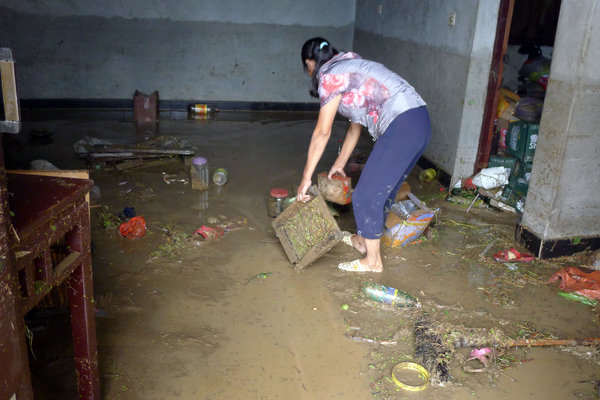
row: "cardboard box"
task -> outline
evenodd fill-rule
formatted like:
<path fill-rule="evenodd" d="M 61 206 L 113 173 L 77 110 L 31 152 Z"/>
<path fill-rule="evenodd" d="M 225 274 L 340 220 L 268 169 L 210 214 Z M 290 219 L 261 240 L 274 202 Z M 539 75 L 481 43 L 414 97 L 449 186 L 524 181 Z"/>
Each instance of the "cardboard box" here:
<path fill-rule="evenodd" d="M 525 162 L 532 162 L 534 158 L 537 143 L 539 128 L 539 123 L 533 123 L 515 119 L 510 122 L 507 134 L 507 142 L 506 144 L 508 152 L 519 160 Z"/>
<path fill-rule="evenodd" d="M 512 175 L 513 170 L 514 171 L 517 164 L 517 159 L 513 157 L 506 157 L 493 155 L 489 157 L 488 168 L 497 167 L 501 166 L 509 169 L 509 175 Z"/>
<path fill-rule="evenodd" d="M 140 122 L 144 123 L 157 121 L 159 118 L 159 108 L 158 91 L 154 92 L 150 95 L 136 91 L 134 94 L 134 119 L 136 122 Z"/>

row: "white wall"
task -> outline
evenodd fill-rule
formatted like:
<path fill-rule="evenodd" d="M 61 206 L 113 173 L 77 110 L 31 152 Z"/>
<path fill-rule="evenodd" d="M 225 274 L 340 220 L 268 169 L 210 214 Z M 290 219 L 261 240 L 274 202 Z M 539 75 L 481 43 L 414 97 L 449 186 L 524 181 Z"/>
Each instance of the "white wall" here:
<path fill-rule="evenodd" d="M 433 132 L 432 139 L 424 156 L 456 178 L 472 175 L 479 139 L 487 84 L 496 26 L 499 0 L 428 0 L 415 2 L 411 0 L 357 0 L 354 49 L 363 56 L 383 63 L 409 81 L 426 100 L 431 115 Z M 451 14 L 455 14 L 455 25 L 448 24 Z"/>
<path fill-rule="evenodd" d="M 207 0 L 131 0 L 113 1 L 77 0 L 41 0 L 35 1 L 5 0 L 0 3 L 0 46 L 12 48 L 15 59 L 20 98 L 131 99 L 136 89 L 148 93 L 158 89 L 161 99 L 185 100 L 190 99 L 206 100 L 308 102 L 307 79 L 303 71 L 299 53 L 304 40 L 317 35 L 325 36 L 347 48 L 352 44 L 356 0 L 333 0 L 328 2 L 325 13 L 322 1 L 270 0 L 247 2 L 236 0 L 211 1 Z"/>

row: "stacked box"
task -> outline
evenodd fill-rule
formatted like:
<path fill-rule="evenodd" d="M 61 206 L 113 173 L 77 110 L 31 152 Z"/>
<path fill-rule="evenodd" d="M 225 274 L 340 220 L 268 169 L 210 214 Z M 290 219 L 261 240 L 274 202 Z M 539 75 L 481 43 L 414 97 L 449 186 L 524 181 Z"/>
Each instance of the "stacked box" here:
<path fill-rule="evenodd" d="M 508 188 L 509 186 L 513 191 L 515 193 L 522 196 L 526 196 L 528 190 L 529 184 L 523 177 L 517 177 L 513 175 L 509 180 Z"/>
<path fill-rule="evenodd" d="M 528 190 L 529 184 L 533 163 L 527 162 L 518 161 L 513 173 L 510 178 L 508 186 L 512 189 L 513 192 L 517 194 L 522 196 L 526 196 Z"/>
<path fill-rule="evenodd" d="M 530 176 L 532 171 L 533 166 L 533 162 L 522 162 L 520 161 L 516 163 L 516 165 L 513 174 L 516 178 L 519 178 L 523 180 L 528 184 L 530 180 Z"/>
<path fill-rule="evenodd" d="M 503 166 L 509 170 L 509 175 L 512 175 L 513 171 L 514 171 L 517 164 L 517 159 L 513 157 L 504 157 L 495 155 L 491 155 L 488 164 L 488 168 L 497 167 Z"/>
<path fill-rule="evenodd" d="M 507 149 L 509 153 L 519 160 L 525 162 L 532 162 L 534 157 L 538 137 L 539 127 L 539 123 L 528 122 L 517 119 L 514 119 L 510 122 L 507 134 Z"/>

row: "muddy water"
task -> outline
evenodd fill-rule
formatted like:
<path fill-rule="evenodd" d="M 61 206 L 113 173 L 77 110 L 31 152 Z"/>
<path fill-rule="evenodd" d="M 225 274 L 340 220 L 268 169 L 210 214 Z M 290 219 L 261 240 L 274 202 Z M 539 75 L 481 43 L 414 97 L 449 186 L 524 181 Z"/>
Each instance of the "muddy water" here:
<path fill-rule="evenodd" d="M 92 169 L 92 175 L 101 196 L 92 198 L 93 256 L 102 393 L 105 399 L 367 399 L 371 398 L 460 399 L 594 399 L 594 384 L 577 381 L 600 379 L 597 353 L 594 347 L 509 348 L 489 369 L 476 373 L 465 371 L 470 348 L 454 350 L 447 360 L 453 379 L 444 386 L 430 385 L 420 392 L 407 392 L 397 387 L 390 378 L 391 369 L 397 362 L 414 360 L 414 322 L 424 315 L 434 323 L 502 331 L 511 337 L 582 338 L 599 336 L 597 316 L 591 307 L 559 298 L 556 287 L 544 283 L 555 270 L 566 265 L 582 265 L 579 257 L 536 262 L 511 269 L 490 259 L 491 254 L 511 246 L 516 216 L 478 208 L 466 213 L 464 208 L 444 202 L 438 184 L 424 185 L 416 181 L 417 170 L 408 178 L 414 192 L 430 206 L 442 208 L 431 239 L 403 248 L 383 248 L 385 271 L 380 274 L 348 274 L 335 269 L 338 262 L 355 259 L 360 255 L 341 243 L 302 272 L 293 271 L 271 228 L 265 202 L 271 187 L 290 187 L 299 181 L 314 120 L 272 117 L 255 120 L 161 121 L 160 133 L 189 141 L 209 162 L 211 170 L 224 166 L 229 172 L 229 183 L 200 194 L 181 181 L 165 182 L 164 173 L 188 179 L 187 168 L 181 160 L 120 172 L 106 168 Z M 135 143 L 138 139 L 130 122 L 104 121 L 56 121 L 32 123 L 25 127 L 51 130 L 53 143 L 27 143 L 27 135 L 12 139 L 7 149 L 12 167 L 21 168 L 34 158 L 45 158 L 64 170 L 86 165 L 73 154 L 71 145 L 86 134 L 122 143 Z M 370 279 L 416 295 L 423 305 L 420 309 L 400 310 L 365 300 L 360 294 L 361 283 Z M 149 231 L 145 237 L 129 241 L 120 237 L 115 229 L 102 228 L 98 205 L 116 214 L 129 205 L 147 220 Z M 236 222 L 235 228 L 215 241 L 201 241 L 191 235 L 201 225 L 225 225 Z M 325 171 L 337 152 L 337 138 L 343 137 L 344 125 L 335 123 L 334 136 L 318 169 Z M 344 208 L 338 222 L 343 229 L 354 229 L 351 212 Z M 358 146 L 367 152 L 371 145 L 366 135 Z"/>

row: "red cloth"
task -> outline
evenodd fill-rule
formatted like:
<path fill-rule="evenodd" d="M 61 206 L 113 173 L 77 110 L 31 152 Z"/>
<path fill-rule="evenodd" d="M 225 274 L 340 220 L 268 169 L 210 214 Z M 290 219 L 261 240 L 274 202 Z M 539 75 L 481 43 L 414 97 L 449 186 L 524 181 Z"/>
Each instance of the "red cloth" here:
<path fill-rule="evenodd" d="M 141 216 L 137 216 L 132 218 L 127 222 L 123 223 L 119 226 L 119 230 L 122 236 L 129 239 L 133 239 L 141 237 L 145 235 L 146 231 L 146 224 L 144 218 Z"/>
<path fill-rule="evenodd" d="M 576 267 L 565 267 L 553 274 L 548 281 L 550 283 L 559 281 L 559 288 L 562 289 L 575 292 L 591 299 L 600 300 L 600 271 L 596 271 L 586 272 Z"/>

